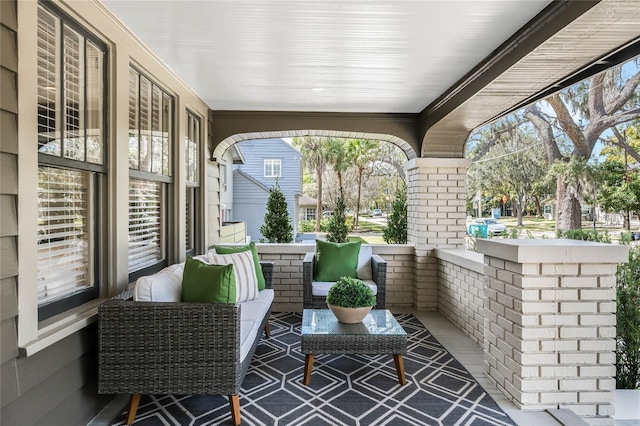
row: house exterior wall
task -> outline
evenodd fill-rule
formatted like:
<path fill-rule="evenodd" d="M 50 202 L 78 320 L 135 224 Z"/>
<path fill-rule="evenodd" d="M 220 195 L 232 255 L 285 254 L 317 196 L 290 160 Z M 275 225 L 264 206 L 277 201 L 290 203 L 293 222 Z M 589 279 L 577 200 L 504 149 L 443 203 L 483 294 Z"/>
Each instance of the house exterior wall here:
<path fill-rule="evenodd" d="M 235 166 L 235 168 L 242 171 L 269 188 L 275 186 L 276 178 L 264 176 L 264 159 L 281 159 L 281 176 L 277 181 L 286 199 L 294 237 L 297 232 L 298 218 L 297 197 L 301 195 L 302 181 L 301 153 L 281 139 L 262 139 L 238 142 L 238 146 L 245 158 L 245 164 Z M 247 221 L 247 230 L 253 241 L 258 241 L 262 236 L 259 232 L 259 228 L 263 224 L 266 211 L 266 200 L 259 196 L 257 187 L 252 189 L 241 188 L 245 181 L 236 180 L 234 187 L 234 208 L 233 219 Z M 246 191 L 255 191 L 252 195 Z M 259 197 L 254 200 L 252 196 Z"/>
<path fill-rule="evenodd" d="M 37 26 L 37 1 L 2 0 L 0 4 L 0 82 L 2 95 L 0 99 L 0 251 L 0 425 L 86 425 L 111 399 L 111 395 L 99 395 L 97 391 L 97 309 L 100 299 L 81 306 L 41 324 L 37 321 L 36 276 L 33 254 L 36 248 L 37 202 L 37 186 L 33 178 L 37 173 L 37 83 L 37 47 L 35 33 Z M 53 5 L 105 42 L 108 48 L 107 139 L 109 174 L 105 196 L 107 229 L 98 248 L 104 268 L 101 291 L 102 299 L 128 288 L 128 202 L 129 198 L 128 117 L 129 68 L 132 63 L 174 96 L 174 181 L 169 196 L 172 222 L 169 231 L 168 261 L 173 262 L 184 259 L 184 234 L 185 230 L 184 143 L 186 133 L 187 109 L 201 117 L 206 130 L 207 106 L 141 44 L 98 2 L 73 2 L 51 1 Z M 208 231 L 217 231 L 219 224 L 215 222 L 202 228 L 204 243 Z M 208 180 L 202 175 L 201 193 L 206 193 Z M 203 206 L 200 221 L 209 215 Z M 201 150 L 204 161 L 207 146 L 203 144 Z M 203 194 L 200 205 L 206 206 Z"/>
<path fill-rule="evenodd" d="M 231 215 L 227 218 L 222 218 L 228 220 L 233 220 L 233 196 L 234 192 L 233 175 L 233 162 L 232 149 L 228 149 L 224 155 L 220 162 L 220 179 L 221 177 L 220 192 L 221 210 L 226 210 L 231 212 Z"/>
<path fill-rule="evenodd" d="M 233 217 L 234 221 L 242 221 L 246 222 L 246 228 L 247 236 L 251 237 L 251 241 L 259 241 L 262 236 L 260 232 L 260 228 L 264 221 L 264 216 L 266 212 L 266 206 L 268 198 L 268 191 L 246 177 L 245 175 L 235 172 L 233 175 L 234 187 L 233 200 L 234 207 Z"/>

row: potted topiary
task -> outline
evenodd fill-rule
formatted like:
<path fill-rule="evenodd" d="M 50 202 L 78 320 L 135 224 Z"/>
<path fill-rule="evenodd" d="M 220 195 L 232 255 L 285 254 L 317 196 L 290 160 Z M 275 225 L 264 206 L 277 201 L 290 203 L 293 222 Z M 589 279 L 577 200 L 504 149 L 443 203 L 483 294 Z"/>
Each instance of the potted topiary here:
<path fill-rule="evenodd" d="M 329 289 L 326 299 L 327 304 L 340 323 L 358 323 L 362 321 L 376 303 L 376 297 L 372 289 L 359 279 L 350 277 L 341 277 Z"/>

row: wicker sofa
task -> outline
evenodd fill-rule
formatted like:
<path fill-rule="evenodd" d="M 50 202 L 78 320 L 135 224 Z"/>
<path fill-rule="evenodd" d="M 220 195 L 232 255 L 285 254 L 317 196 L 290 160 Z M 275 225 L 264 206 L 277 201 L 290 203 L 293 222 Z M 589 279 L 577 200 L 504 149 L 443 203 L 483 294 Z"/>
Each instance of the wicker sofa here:
<path fill-rule="evenodd" d="M 180 395 L 197 394 L 228 395 L 233 425 L 241 425 L 239 391 L 264 329 L 269 338 L 268 320 L 273 298 L 273 262 L 261 262 L 266 288 L 259 293 L 264 306 L 256 308 L 252 301 L 234 304 L 167 302 L 142 302 L 127 300 L 132 293 L 109 300 L 99 307 L 99 394 L 131 394 L 127 424 L 131 424 L 135 417 L 141 394 L 176 394 Z"/>
<path fill-rule="evenodd" d="M 310 309 L 326 308 L 326 294 L 332 283 L 314 281 L 316 254 L 315 252 L 307 252 L 303 261 L 303 308 Z M 363 246 L 361 252 L 367 250 L 366 259 L 359 258 L 359 269 L 363 268 L 360 263 L 364 263 L 369 270 L 365 273 L 366 277 L 361 277 L 359 272 L 359 278 L 363 278 L 363 281 L 373 287 L 376 294 L 376 302 L 375 309 L 384 309 L 386 305 L 386 282 L 387 262 L 380 256 L 375 254 L 371 254 L 371 249 Z"/>

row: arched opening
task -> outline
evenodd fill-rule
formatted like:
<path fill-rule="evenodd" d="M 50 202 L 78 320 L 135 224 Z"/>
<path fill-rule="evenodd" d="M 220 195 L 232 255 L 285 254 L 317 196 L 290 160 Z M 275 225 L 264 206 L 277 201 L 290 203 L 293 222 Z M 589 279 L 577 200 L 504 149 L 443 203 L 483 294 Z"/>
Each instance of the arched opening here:
<path fill-rule="evenodd" d="M 277 177 L 281 188 L 286 195 L 295 233 L 313 231 L 324 232 L 327 221 L 322 219 L 324 210 L 328 218 L 335 205 L 339 191 L 338 176 L 331 161 L 327 162 L 324 174 L 325 190 L 314 191 L 317 180 L 313 170 L 305 174 L 302 169 L 304 165 L 300 147 L 291 146 L 292 140 L 307 137 L 330 139 L 334 141 L 373 141 L 375 147 L 365 144 L 358 149 L 374 152 L 366 158 L 367 169 L 363 175 L 363 167 L 347 170 L 343 187 L 352 230 L 358 231 L 359 214 L 377 215 L 372 237 L 378 237 L 370 243 L 384 243 L 382 235 L 396 195 L 405 180 L 404 166 L 409 159 L 416 157 L 416 153 L 406 141 L 394 136 L 352 132 L 316 131 L 283 131 L 240 134 L 227 138 L 216 146 L 210 159 L 218 165 L 218 182 L 213 182 L 211 186 L 220 188 L 219 207 L 221 221 L 225 226 L 231 222 L 246 222 L 247 234 L 255 241 L 262 240 L 260 225 L 264 217 L 269 188 L 273 187 Z M 319 229 L 321 220 L 325 228 Z M 302 181 L 308 182 L 304 189 Z M 384 145 L 393 148 L 384 150 Z M 243 187 L 236 188 L 237 183 Z"/>

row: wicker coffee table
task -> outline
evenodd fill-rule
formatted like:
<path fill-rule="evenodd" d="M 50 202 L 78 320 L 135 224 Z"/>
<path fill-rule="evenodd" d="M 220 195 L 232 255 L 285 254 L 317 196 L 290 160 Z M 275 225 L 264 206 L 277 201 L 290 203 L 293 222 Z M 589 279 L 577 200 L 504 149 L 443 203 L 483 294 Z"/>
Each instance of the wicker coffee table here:
<path fill-rule="evenodd" d="M 301 336 L 301 351 L 305 356 L 304 378 L 303 383 L 309 385 L 315 354 L 393 354 L 399 382 L 402 385 L 406 384 L 403 357 L 407 349 L 407 336 L 404 330 L 388 310 L 372 310 L 361 323 L 353 324 L 346 324 L 340 323 L 329 309 L 304 309 L 303 314 Z"/>

